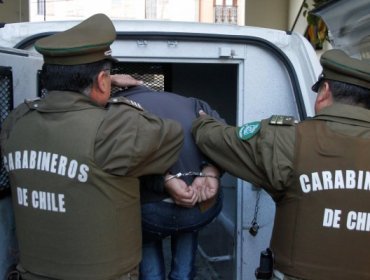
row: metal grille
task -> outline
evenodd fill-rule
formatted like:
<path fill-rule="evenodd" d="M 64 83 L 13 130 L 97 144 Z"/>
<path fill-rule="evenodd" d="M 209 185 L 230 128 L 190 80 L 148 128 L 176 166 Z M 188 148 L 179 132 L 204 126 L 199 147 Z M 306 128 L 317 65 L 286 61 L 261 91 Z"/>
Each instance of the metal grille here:
<path fill-rule="evenodd" d="M 170 80 L 171 82 L 170 73 L 170 64 L 154 63 L 130 63 L 124 62 L 122 63 L 116 63 L 113 67 L 112 74 L 128 74 L 139 80 L 142 80 L 146 86 L 154 90 L 159 91 L 171 91 L 171 87 Z"/>
<path fill-rule="evenodd" d="M 38 91 L 37 92 L 37 96 L 41 98 L 45 96 L 47 94 L 47 90 L 46 89 L 42 87 L 41 76 L 41 70 L 38 70 L 37 75 L 37 87 Z"/>
<path fill-rule="evenodd" d="M 170 82 L 171 80 L 170 76 L 171 70 L 170 64 L 158 63 L 144 63 L 120 62 L 113 65 L 112 69 L 111 74 L 127 74 L 132 76 L 136 79 L 144 81 L 144 85 L 156 91 L 171 91 L 172 86 Z M 47 91 L 42 87 L 41 82 L 41 71 L 38 71 L 37 75 L 38 85 L 38 97 L 42 97 L 46 95 Z"/>
<path fill-rule="evenodd" d="M 12 76 L 12 72 L 10 67 L 4 67 L 0 66 L 0 130 L 3 122 L 9 113 L 13 108 L 13 97 Z M 8 179 L 7 173 L 2 163 L 1 163 L 0 172 L 0 191 L 5 190 L 3 189 L 9 188 Z M 2 162 L 2 158 L 1 161 Z"/>

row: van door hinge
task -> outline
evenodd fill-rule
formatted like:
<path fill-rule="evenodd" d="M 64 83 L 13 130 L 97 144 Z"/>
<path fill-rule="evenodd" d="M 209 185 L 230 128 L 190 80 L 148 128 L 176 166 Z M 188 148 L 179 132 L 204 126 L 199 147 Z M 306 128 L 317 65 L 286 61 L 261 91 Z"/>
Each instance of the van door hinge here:
<path fill-rule="evenodd" d="M 137 40 L 137 45 L 140 47 L 146 47 L 148 44 L 149 43 L 145 40 Z"/>
<path fill-rule="evenodd" d="M 167 41 L 168 46 L 171 47 L 177 47 L 178 43 L 177 41 Z"/>
<path fill-rule="evenodd" d="M 235 50 L 232 49 L 228 47 L 220 47 L 219 50 L 219 57 L 222 58 L 233 58 L 235 55 Z"/>

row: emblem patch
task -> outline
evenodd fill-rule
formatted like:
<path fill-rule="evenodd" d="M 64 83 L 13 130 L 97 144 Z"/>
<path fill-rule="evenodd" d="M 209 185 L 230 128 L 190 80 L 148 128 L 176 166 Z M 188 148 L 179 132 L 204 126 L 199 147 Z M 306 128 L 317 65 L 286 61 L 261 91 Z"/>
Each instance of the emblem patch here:
<path fill-rule="evenodd" d="M 257 122 L 248 123 L 238 128 L 237 133 L 239 138 L 243 140 L 247 140 L 251 138 L 256 134 L 258 133 L 261 127 L 260 123 L 259 121 L 255 121 Z"/>

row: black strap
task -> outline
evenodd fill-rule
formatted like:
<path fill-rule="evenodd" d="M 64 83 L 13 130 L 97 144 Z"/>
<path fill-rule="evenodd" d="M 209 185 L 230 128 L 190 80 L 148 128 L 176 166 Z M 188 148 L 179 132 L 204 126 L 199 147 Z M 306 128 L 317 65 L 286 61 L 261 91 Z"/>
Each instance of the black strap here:
<path fill-rule="evenodd" d="M 14 270 L 13 270 L 9 272 L 7 276 L 7 280 L 22 280 L 21 276 L 19 272 L 20 271 Z"/>
<path fill-rule="evenodd" d="M 0 188 L 0 200 L 9 196 L 10 196 L 11 192 L 10 188 L 8 187 L 4 188 Z"/>

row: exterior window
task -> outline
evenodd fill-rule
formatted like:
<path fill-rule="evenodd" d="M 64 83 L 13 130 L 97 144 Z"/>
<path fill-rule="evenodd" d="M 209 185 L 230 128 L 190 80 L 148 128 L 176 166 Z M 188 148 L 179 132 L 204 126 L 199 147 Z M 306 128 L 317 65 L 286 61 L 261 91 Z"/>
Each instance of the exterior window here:
<path fill-rule="evenodd" d="M 216 23 L 233 24 L 237 24 L 237 0 L 214 0 L 214 16 L 215 14 L 214 22 Z"/>
<path fill-rule="evenodd" d="M 45 0 L 37 0 L 37 15 L 44 15 L 45 13 Z"/>

